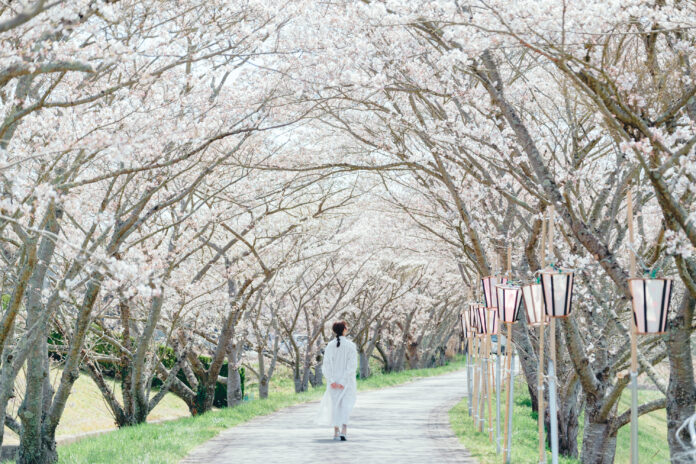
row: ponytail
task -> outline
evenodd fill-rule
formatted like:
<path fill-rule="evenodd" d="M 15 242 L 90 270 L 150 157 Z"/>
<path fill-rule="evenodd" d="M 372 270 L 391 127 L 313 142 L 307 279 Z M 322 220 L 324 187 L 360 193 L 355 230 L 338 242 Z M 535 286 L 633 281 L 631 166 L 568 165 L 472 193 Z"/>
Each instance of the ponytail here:
<path fill-rule="evenodd" d="M 332 329 L 335 334 L 336 334 L 337 345 L 335 346 L 340 347 L 340 336 L 342 335 L 346 328 L 346 323 L 343 321 L 339 321 L 334 323 Z"/>

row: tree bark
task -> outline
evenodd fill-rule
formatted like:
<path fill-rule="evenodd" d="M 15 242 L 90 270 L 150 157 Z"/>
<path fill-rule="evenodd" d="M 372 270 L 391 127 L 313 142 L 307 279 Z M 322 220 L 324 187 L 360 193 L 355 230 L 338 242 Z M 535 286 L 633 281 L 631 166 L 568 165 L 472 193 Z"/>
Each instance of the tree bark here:
<path fill-rule="evenodd" d="M 57 209 L 53 202 L 47 210 L 43 228 L 46 234 L 41 240 L 38 253 L 38 262 L 28 284 L 26 308 L 27 312 L 27 329 L 38 328 L 36 338 L 28 355 L 25 396 L 18 412 L 22 425 L 17 461 L 18 464 L 40 464 L 57 462 L 57 457 L 55 441 L 44 443 L 42 430 L 44 425 L 46 396 L 51 394 L 48 367 L 48 347 L 47 343 L 49 324 L 44 321 L 48 310 L 42 300 L 45 277 L 56 248 L 55 237 L 59 230 L 58 220 L 61 216 L 61 210 Z"/>
<path fill-rule="evenodd" d="M 586 415 L 583 438 L 582 461 L 583 464 L 613 464 L 616 450 L 616 435 L 611 435 L 610 430 L 610 424 L 606 423 L 594 423 L 589 420 L 589 415 Z"/>
<path fill-rule="evenodd" d="M 668 426 L 668 440 L 670 451 L 671 462 L 680 464 L 695 462 L 686 451 L 690 449 L 690 438 L 685 435 L 679 436 L 677 432 L 679 428 L 695 411 L 694 405 L 696 400 L 696 386 L 694 382 L 693 362 L 690 347 L 691 321 L 693 317 L 695 300 L 686 293 L 676 316 L 670 323 L 670 329 L 668 333 L 667 347 L 670 366 L 670 373 L 666 406 Z"/>
<path fill-rule="evenodd" d="M 228 344 L 227 357 L 228 361 L 227 384 L 227 407 L 234 407 L 241 403 L 243 399 L 242 396 L 242 391 L 241 378 L 239 372 L 239 368 L 237 364 L 237 347 L 235 343 L 231 342 Z"/>

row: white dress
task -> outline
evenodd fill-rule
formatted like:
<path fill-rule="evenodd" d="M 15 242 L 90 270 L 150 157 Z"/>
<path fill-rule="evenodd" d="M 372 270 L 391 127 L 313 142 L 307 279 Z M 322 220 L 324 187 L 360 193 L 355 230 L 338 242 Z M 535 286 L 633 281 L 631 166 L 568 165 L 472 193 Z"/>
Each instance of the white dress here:
<path fill-rule="evenodd" d="M 338 427 L 348 423 L 349 416 L 355 404 L 356 398 L 356 384 L 357 352 L 355 344 L 350 340 L 341 335 L 340 340 L 340 346 L 336 347 L 337 342 L 334 338 L 326 347 L 323 359 L 322 371 L 327 383 L 327 388 L 320 405 L 317 422 L 323 425 L 330 425 Z M 330 385 L 335 382 L 345 387 L 342 389 L 333 389 Z"/>

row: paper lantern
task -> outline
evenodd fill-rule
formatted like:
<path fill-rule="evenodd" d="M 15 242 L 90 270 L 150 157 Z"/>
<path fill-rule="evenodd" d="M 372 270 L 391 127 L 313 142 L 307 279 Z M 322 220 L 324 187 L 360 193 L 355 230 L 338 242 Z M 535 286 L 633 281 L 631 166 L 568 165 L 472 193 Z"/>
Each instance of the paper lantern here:
<path fill-rule="evenodd" d="M 572 298 L 574 279 L 574 272 L 570 270 L 562 270 L 546 269 L 541 272 L 541 278 L 542 292 L 546 315 L 552 317 L 567 317 L 572 312 Z"/>
<path fill-rule="evenodd" d="M 498 320 L 497 311 L 490 308 L 486 308 L 485 306 L 478 306 L 478 321 L 480 325 L 480 333 L 483 335 L 497 335 L 498 331 Z"/>
<path fill-rule="evenodd" d="M 544 303 L 542 293 L 542 287 L 540 283 L 533 283 L 522 287 L 522 291 L 524 300 L 527 323 L 532 326 L 539 326 L 546 323 L 546 317 L 544 309 Z"/>
<path fill-rule="evenodd" d="M 657 334 L 665 332 L 667 323 L 667 318 L 669 310 L 673 284 L 673 279 L 669 278 L 647 279 L 634 278 L 629 280 L 629 286 L 632 297 L 632 302 L 633 314 L 637 333 L 642 334 Z"/>
<path fill-rule="evenodd" d="M 498 308 L 497 297 L 495 289 L 496 285 L 502 285 L 507 283 L 507 278 L 502 276 L 490 276 L 480 279 L 482 280 L 483 294 L 484 294 L 485 306 L 489 308 Z"/>
<path fill-rule="evenodd" d="M 468 319 L 468 315 L 466 313 L 469 311 L 467 310 L 466 309 L 464 313 L 460 313 L 460 322 L 461 336 L 462 340 L 467 338 L 469 335 Z"/>
<path fill-rule="evenodd" d="M 469 305 L 469 309 L 468 313 L 469 319 L 469 326 L 472 330 L 475 334 L 476 333 L 478 328 L 477 311 L 478 305 L 474 303 L 470 304 Z"/>
<path fill-rule="evenodd" d="M 496 289 L 498 309 L 498 316 L 500 320 L 506 323 L 512 323 L 517 320 L 521 301 L 522 299 L 522 293 L 520 287 L 511 285 L 498 285 L 494 288 Z"/>

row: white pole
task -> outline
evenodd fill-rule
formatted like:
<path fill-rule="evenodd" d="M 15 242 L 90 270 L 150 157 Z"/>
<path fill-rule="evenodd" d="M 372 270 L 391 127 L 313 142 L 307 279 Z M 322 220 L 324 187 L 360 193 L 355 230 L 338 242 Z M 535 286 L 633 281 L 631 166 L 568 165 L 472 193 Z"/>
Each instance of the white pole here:
<path fill-rule="evenodd" d="M 551 437 L 552 459 L 552 464 L 558 464 L 558 434 L 557 409 L 556 362 L 556 342 L 555 317 L 550 317 L 550 356 L 548 373 L 549 379 L 549 401 L 550 417 Z M 549 249 L 550 259 L 553 259 L 554 219 L 554 208 L 552 205 L 549 210 Z"/>
<path fill-rule="evenodd" d="M 630 375 L 631 381 L 631 435 L 630 458 L 631 464 L 638 464 L 638 401 L 637 378 L 638 374 L 637 351 L 637 336 L 635 322 L 632 313 L 630 318 L 631 360 L 631 371 Z M 629 232 L 630 277 L 635 277 L 636 271 L 636 262 L 634 250 L 633 204 L 632 197 L 632 193 L 629 186 L 627 197 L 627 217 Z"/>

